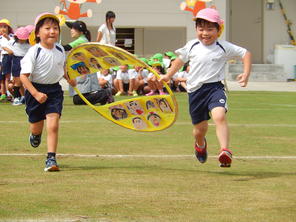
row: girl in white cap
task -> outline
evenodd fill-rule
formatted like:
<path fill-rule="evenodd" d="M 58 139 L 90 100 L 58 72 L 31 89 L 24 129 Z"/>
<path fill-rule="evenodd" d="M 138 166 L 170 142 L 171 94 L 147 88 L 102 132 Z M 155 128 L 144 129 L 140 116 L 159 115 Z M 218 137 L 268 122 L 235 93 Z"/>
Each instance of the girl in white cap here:
<path fill-rule="evenodd" d="M 13 95 L 14 99 L 12 105 L 22 105 L 24 102 L 24 89 L 21 83 L 20 78 L 21 65 L 20 64 L 21 59 L 23 58 L 31 46 L 30 45 L 28 40 L 30 32 L 24 27 L 21 27 L 16 30 L 15 34 L 14 39 L 13 41 L 9 41 L 7 45 L 2 48 L 10 55 L 12 55 L 12 64 L 11 71 L 13 78 Z"/>
<path fill-rule="evenodd" d="M 64 76 L 68 81 L 68 79 L 64 72 L 65 56 L 65 52 L 62 46 L 57 43 L 60 32 L 59 20 L 54 14 L 48 13 L 43 13 L 36 18 L 35 25 L 35 38 L 36 44 L 30 48 L 28 52 L 21 61 L 21 73 L 20 77 L 23 84 L 26 89 L 25 94 L 26 110 L 29 120 L 31 133 L 29 139 L 31 146 L 35 148 L 39 146 L 41 142 L 41 137 L 45 120 L 46 120 L 47 138 L 47 157 L 44 171 L 58 171 L 59 169 L 56 159 L 56 155 L 58 140 L 59 120 L 62 114 L 63 102 L 63 92 L 59 82 Z"/>
<path fill-rule="evenodd" d="M 243 88 L 247 85 L 251 67 L 251 54 L 245 49 L 225 41 L 217 40 L 222 31 L 223 25 L 223 21 L 220 17 L 218 11 L 212 8 L 207 8 L 199 11 L 195 19 L 197 38 L 188 42 L 183 48 L 176 50 L 178 57 L 173 63 L 167 74 L 159 79 L 162 81 L 168 81 L 185 63 L 189 61 L 190 70 L 187 79 L 187 89 L 189 96 L 189 108 L 193 126 L 194 124 L 193 133 L 195 141 L 194 146 L 196 157 L 202 163 L 206 162 L 207 158 L 207 145 L 205 137 L 208 129 L 208 121 L 211 115 L 216 126 L 216 132 L 220 145 L 219 163 L 221 167 L 230 167 L 232 160 L 232 153 L 229 148 L 229 131 L 226 117 L 227 107 L 227 99 L 224 90 L 224 86 L 221 81 L 225 79 L 225 65 L 227 61 L 233 58 L 241 58 L 244 64 L 243 74 L 238 75 L 238 82 Z"/>

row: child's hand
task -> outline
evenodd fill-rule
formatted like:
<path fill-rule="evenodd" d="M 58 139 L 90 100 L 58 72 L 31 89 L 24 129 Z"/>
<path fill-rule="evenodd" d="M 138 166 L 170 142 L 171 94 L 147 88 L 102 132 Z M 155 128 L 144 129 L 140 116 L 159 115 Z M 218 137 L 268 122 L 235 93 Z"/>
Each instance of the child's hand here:
<path fill-rule="evenodd" d="M 165 81 L 163 82 L 167 82 L 171 79 L 166 75 L 161 75 L 159 80 L 158 81 L 160 82 Z"/>
<path fill-rule="evenodd" d="M 75 79 L 70 80 L 72 79 L 67 79 L 67 82 L 73 87 L 74 87 L 78 84 L 77 83 Z"/>
<path fill-rule="evenodd" d="M 47 99 L 48 98 L 47 95 L 41 92 L 37 92 L 34 96 L 34 97 L 40 104 L 44 103 Z"/>
<path fill-rule="evenodd" d="M 241 74 L 236 77 L 238 78 L 236 78 L 241 87 L 246 87 L 248 82 L 248 75 L 244 73 Z"/>

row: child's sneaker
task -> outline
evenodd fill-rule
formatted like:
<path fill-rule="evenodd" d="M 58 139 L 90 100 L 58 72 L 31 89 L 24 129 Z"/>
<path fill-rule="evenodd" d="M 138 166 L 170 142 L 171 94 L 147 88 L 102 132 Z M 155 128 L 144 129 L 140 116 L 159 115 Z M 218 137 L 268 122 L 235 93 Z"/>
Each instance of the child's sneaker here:
<path fill-rule="evenodd" d="M 0 97 L 0 101 L 3 101 L 7 99 L 7 98 L 6 94 L 2 94 Z"/>
<path fill-rule="evenodd" d="M 119 91 L 114 95 L 117 96 L 121 96 L 123 94 Z"/>
<path fill-rule="evenodd" d="M 41 134 L 39 135 L 34 135 L 31 133 L 29 137 L 29 140 L 32 147 L 36 148 L 40 145 L 41 141 Z"/>
<path fill-rule="evenodd" d="M 14 98 L 12 105 L 17 106 L 22 105 L 22 103 L 20 99 L 21 98 Z"/>
<path fill-rule="evenodd" d="M 134 96 L 138 96 L 138 93 L 134 90 L 133 92 L 132 90 L 132 95 Z"/>
<path fill-rule="evenodd" d="M 228 149 L 224 148 L 223 150 L 222 148 L 218 157 L 220 163 L 220 167 L 231 167 L 232 159 L 232 152 Z"/>
<path fill-rule="evenodd" d="M 47 159 L 46 162 L 46 168 L 45 166 L 44 171 L 49 172 L 55 171 L 59 171 L 59 167 L 58 166 L 55 158 L 53 157 L 51 157 Z"/>
<path fill-rule="evenodd" d="M 207 160 L 207 143 L 205 138 L 204 137 L 204 141 L 205 143 L 204 148 L 197 147 L 199 146 L 196 143 L 196 141 L 194 147 L 195 151 L 195 155 L 197 159 L 198 159 L 200 163 L 205 163 Z"/>
<path fill-rule="evenodd" d="M 152 90 L 148 93 L 144 95 L 147 96 L 157 95 L 156 94 L 156 92 Z"/>

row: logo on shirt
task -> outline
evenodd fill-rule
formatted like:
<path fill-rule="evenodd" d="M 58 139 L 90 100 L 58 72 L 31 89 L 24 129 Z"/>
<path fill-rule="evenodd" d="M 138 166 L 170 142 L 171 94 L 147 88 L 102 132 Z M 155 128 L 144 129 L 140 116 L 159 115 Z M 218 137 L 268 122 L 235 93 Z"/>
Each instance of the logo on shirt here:
<path fill-rule="evenodd" d="M 224 105 L 225 101 L 224 99 L 220 99 L 219 101 L 222 105 L 223 103 Z"/>

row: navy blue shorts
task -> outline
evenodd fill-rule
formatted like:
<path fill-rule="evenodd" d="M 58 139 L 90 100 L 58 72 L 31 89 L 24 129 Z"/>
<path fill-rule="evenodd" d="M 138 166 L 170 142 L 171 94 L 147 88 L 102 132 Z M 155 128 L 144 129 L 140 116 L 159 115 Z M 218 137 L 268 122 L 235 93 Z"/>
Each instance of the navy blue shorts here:
<path fill-rule="evenodd" d="M 62 88 L 59 83 L 51 84 L 44 84 L 32 83 L 35 88 L 40 92 L 45 93 L 48 97 L 45 103 L 40 104 L 30 93 L 27 89 L 25 92 L 26 112 L 28 116 L 30 124 L 31 123 L 33 123 L 41 121 L 46 119 L 46 115 L 50 113 L 57 113 L 61 116 L 63 105 L 63 98 L 64 100 Z"/>
<path fill-rule="evenodd" d="M 4 56 L 3 54 L 2 63 L 2 75 L 11 74 L 12 64 L 12 55 L 5 54 Z"/>
<path fill-rule="evenodd" d="M 13 78 L 14 77 L 18 77 L 20 76 L 21 66 L 20 62 L 23 57 L 19 56 L 13 56 L 12 59 L 12 70 L 11 70 Z"/>
<path fill-rule="evenodd" d="M 213 83 L 207 83 L 202 85 L 202 87 L 195 91 L 191 93 L 189 93 L 189 110 L 192 121 L 194 125 L 199 123 L 205 120 L 209 120 L 210 118 L 210 112 L 213 108 L 218 107 L 224 107 L 227 112 L 227 98 L 224 89 L 224 85 L 220 82 L 215 82 Z"/>

